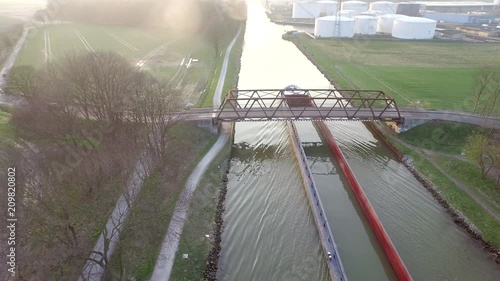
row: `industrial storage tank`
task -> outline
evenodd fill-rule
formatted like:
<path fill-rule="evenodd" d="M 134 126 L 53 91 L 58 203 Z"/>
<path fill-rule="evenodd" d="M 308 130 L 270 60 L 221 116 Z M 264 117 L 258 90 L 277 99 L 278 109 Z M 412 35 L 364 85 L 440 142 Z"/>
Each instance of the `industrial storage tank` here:
<path fill-rule="evenodd" d="M 424 6 L 420 4 L 416 3 L 403 2 L 399 3 L 397 7 L 396 14 L 401 14 L 409 16 L 415 16 L 413 17 L 420 16 L 421 16 L 420 12 Z"/>
<path fill-rule="evenodd" d="M 397 19 L 404 18 L 408 16 L 396 14 L 386 14 L 388 15 L 383 15 L 379 17 L 378 16 L 377 32 L 380 33 L 384 33 L 391 34 L 392 32 L 394 21 Z"/>
<path fill-rule="evenodd" d="M 314 35 L 319 38 L 340 37 L 347 37 L 351 38 L 354 36 L 354 32 L 355 20 L 347 17 L 328 16 L 326 17 L 317 18 L 315 21 Z"/>
<path fill-rule="evenodd" d="M 382 15 L 385 14 L 395 14 L 397 10 L 398 4 L 393 2 L 387 1 L 376 1 L 378 2 L 374 2 L 370 3 L 369 8 L 369 10 L 373 10 L 380 11 Z"/>
<path fill-rule="evenodd" d="M 319 17 L 321 12 L 322 6 L 324 6 L 320 3 L 312 1 L 301 1 L 293 3 L 293 7 L 292 16 L 294 18 L 310 18 L 310 19 Z"/>
<path fill-rule="evenodd" d="M 355 34 L 372 35 L 376 34 L 377 30 L 377 25 L 378 19 L 375 17 L 363 15 L 353 17 L 355 18 Z"/>
<path fill-rule="evenodd" d="M 435 33 L 437 21 L 425 18 L 417 17 L 406 17 L 395 20 L 392 32 L 392 36 L 396 38 L 403 39 L 432 39 Z"/>
<path fill-rule="evenodd" d="M 359 15 L 364 15 L 368 16 L 377 17 L 381 15 L 382 15 L 384 14 L 380 11 L 374 10 L 368 10 L 368 11 L 360 13 Z"/>
<path fill-rule="evenodd" d="M 359 14 L 368 10 L 368 8 L 369 4 L 367 2 L 359 1 L 347 1 L 341 3 L 341 10 L 353 10 L 355 11 L 355 15 L 359 15 Z"/>
<path fill-rule="evenodd" d="M 316 3 L 319 3 L 321 7 L 320 8 L 320 17 L 323 16 L 330 16 L 335 15 L 338 9 L 338 2 L 334 1 L 319 1 Z"/>
<path fill-rule="evenodd" d="M 351 10 L 340 10 L 338 13 L 339 16 L 343 17 L 347 17 L 351 18 L 355 16 L 356 12 L 357 11 Z"/>

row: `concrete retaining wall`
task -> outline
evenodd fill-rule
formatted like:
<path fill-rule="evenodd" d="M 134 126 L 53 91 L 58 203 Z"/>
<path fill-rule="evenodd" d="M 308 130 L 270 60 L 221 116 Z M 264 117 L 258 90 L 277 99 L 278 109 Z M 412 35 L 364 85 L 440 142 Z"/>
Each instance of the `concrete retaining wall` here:
<path fill-rule="evenodd" d="M 373 122 L 364 122 L 366 126 L 382 140 L 386 145 L 395 155 L 399 161 L 401 161 L 403 157 L 403 153 L 394 145 L 390 139 L 382 129 L 378 127 L 378 125 Z"/>
<path fill-rule="evenodd" d="M 294 124 L 290 121 L 287 121 L 287 124 L 291 138 L 296 157 L 298 161 L 301 174 L 308 199 L 313 213 L 314 219 L 318 229 L 320 238 L 329 268 L 331 279 L 337 281 L 345 281 L 347 280 L 341 260 L 328 222 L 314 182 L 312 176 L 311 172 L 307 163 L 307 159 Z M 331 258 L 328 258 L 328 253 L 331 253 Z"/>
<path fill-rule="evenodd" d="M 388 259 L 395 273 L 399 280 L 410 281 L 412 279 L 400 257 L 372 207 L 362 188 L 356 178 L 340 149 L 336 143 L 332 134 L 324 122 L 320 121 L 316 123 L 327 142 L 348 181 L 349 184 L 369 223 L 380 245 Z"/>

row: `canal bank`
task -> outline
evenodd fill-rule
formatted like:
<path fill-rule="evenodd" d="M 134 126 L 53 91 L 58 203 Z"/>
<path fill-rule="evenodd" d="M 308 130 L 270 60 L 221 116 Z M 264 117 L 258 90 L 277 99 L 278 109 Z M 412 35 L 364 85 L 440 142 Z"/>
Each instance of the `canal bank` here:
<path fill-rule="evenodd" d="M 370 127 L 380 138 L 387 146 L 391 148 L 397 156 L 404 155 L 400 158 L 402 163 L 413 175 L 432 195 L 453 219 L 457 226 L 461 228 L 469 234 L 474 239 L 480 241 L 484 250 L 492 254 L 493 260 L 498 264 L 500 264 L 500 248 L 485 240 L 480 230 L 472 223 L 471 223 L 463 213 L 449 203 L 440 191 L 438 187 L 421 172 L 418 170 L 423 168 L 422 164 L 424 160 L 419 152 L 415 151 L 410 148 L 405 146 L 402 142 L 397 140 L 395 135 L 388 133 L 388 131 L 392 132 L 391 129 L 383 124 L 373 123 Z M 434 166 L 434 164 L 430 163 L 428 164 Z"/>

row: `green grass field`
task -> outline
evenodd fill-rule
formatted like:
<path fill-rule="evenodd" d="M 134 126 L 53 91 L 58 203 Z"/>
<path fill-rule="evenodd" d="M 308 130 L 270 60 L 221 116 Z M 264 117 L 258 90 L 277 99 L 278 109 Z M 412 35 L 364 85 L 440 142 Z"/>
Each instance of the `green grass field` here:
<path fill-rule="evenodd" d="M 124 56 L 133 60 L 140 60 L 145 58 L 148 53 L 161 46 L 173 42 L 167 46 L 167 50 L 182 51 L 185 46 L 184 42 L 177 36 L 171 33 L 161 30 L 155 30 L 107 26 L 101 26 L 74 24 L 63 24 L 37 28 L 30 31 L 24 47 L 17 60 L 17 65 L 28 65 L 39 66 L 45 62 L 45 31 L 50 38 L 50 48 L 52 52 L 52 60 L 56 61 L 64 56 L 67 52 L 89 52 L 88 47 L 96 51 L 106 51 L 110 50 L 115 51 Z M 90 46 L 86 46 L 82 41 L 86 40 Z M 78 36 L 77 31 L 82 37 Z"/>
<path fill-rule="evenodd" d="M 182 106 L 189 104 L 197 104 L 210 81 L 216 67 L 220 68 L 221 62 L 215 57 L 213 44 L 198 34 L 188 35 L 182 35 L 159 29 L 145 29 L 110 26 L 104 26 L 77 24 L 61 24 L 37 28 L 30 31 L 24 46 L 17 59 L 16 65 L 30 65 L 36 67 L 42 66 L 48 57 L 51 62 L 58 62 L 68 53 L 83 53 L 95 51 L 114 51 L 129 59 L 134 65 L 140 61 L 146 61 L 143 69 L 162 79 L 166 80 L 173 87 L 180 90 L 182 94 L 181 101 Z M 233 38 L 234 34 L 227 34 L 221 41 L 220 48 L 226 48 L 226 42 Z M 230 72 L 228 80 L 234 82 L 235 73 Z M 198 60 L 191 63 L 189 68 L 185 68 L 190 58 Z M 183 67 L 180 63 L 185 60 Z"/>
<path fill-rule="evenodd" d="M 339 40 L 316 40 L 303 36 L 291 39 L 321 70 L 341 88 L 352 88 L 382 90 L 395 98 L 401 107 L 412 107 L 418 104 L 428 108 L 443 108 L 461 111 L 468 111 L 472 109 L 471 100 L 466 100 L 474 91 L 476 84 L 474 77 L 480 69 L 488 68 L 499 69 L 500 61 L 500 44 L 477 44 L 442 42 L 394 41 L 370 39 Z"/>

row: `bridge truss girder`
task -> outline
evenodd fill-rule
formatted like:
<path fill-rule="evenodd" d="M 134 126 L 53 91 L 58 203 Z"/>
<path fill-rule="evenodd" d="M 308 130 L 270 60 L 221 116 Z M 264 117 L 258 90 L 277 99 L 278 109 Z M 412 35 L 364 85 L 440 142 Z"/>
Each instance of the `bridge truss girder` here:
<path fill-rule="evenodd" d="M 221 105 L 216 117 L 217 121 L 266 121 L 305 120 L 341 120 L 372 121 L 376 120 L 401 122 L 403 118 L 400 113 L 395 100 L 382 91 L 366 90 L 305 89 L 293 91 L 309 101 L 308 105 L 296 106 L 289 106 L 289 98 L 285 97 L 285 90 L 233 90 L 229 91 Z"/>

